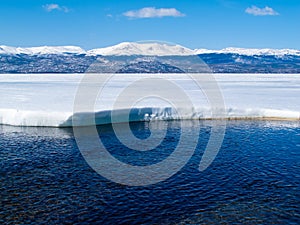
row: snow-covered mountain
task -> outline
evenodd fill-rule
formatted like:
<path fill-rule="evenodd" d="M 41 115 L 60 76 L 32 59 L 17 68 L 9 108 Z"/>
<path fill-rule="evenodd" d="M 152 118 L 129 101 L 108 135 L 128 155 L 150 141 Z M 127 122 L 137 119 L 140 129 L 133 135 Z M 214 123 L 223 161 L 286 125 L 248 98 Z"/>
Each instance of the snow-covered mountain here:
<path fill-rule="evenodd" d="M 125 42 L 114 46 L 103 48 L 95 49 L 88 51 L 88 54 L 95 55 L 102 55 L 106 56 L 111 55 L 118 55 L 116 56 L 125 55 L 136 55 L 159 56 L 166 56 L 181 55 L 179 56 L 186 55 L 193 55 L 195 54 L 193 50 L 187 48 L 179 45 L 171 45 L 163 43 L 154 43 L 156 42 L 150 43 L 147 42 L 143 43 L 135 43 Z"/>
<path fill-rule="evenodd" d="M 152 42 L 139 43 L 131 42 L 125 42 L 108 47 L 89 50 L 87 51 L 79 47 L 75 46 L 52 46 L 32 47 L 26 48 L 5 46 L 3 45 L 0 46 L 0 55 L 7 54 L 13 55 L 22 54 L 34 55 L 43 54 L 82 54 L 96 56 L 94 55 L 111 56 L 113 55 L 118 56 L 141 55 L 152 56 L 186 56 L 191 55 L 214 54 L 235 54 L 240 55 L 251 56 L 272 55 L 276 56 L 293 55 L 300 56 L 300 50 L 290 49 L 257 49 L 235 48 L 232 47 L 219 50 L 199 49 L 191 49 L 178 45 L 173 45 L 164 43 Z"/>
<path fill-rule="evenodd" d="M 293 55 L 300 56 L 300 52 L 299 50 L 291 49 L 253 49 L 241 48 L 237 48 L 229 47 L 231 48 L 227 48 L 219 50 L 198 49 L 196 49 L 195 48 L 194 53 L 198 55 L 205 54 L 235 54 L 242 55 L 251 56 L 258 55 L 256 56 L 267 55 L 281 56 L 288 55 Z"/>
<path fill-rule="evenodd" d="M 96 61 L 97 67 L 96 72 L 102 72 L 113 73 L 117 72 L 126 73 L 167 73 L 190 72 L 197 72 L 202 70 L 197 64 L 207 65 L 214 73 L 300 73 L 300 51 L 291 49 L 256 49 L 228 48 L 220 50 L 194 49 L 196 50 L 189 49 L 179 45 L 173 45 L 162 43 L 135 43 L 126 42 L 110 47 L 95 49 L 87 51 L 79 47 L 73 46 L 64 46 L 52 47 L 48 46 L 27 48 L 0 46 L 0 73 L 85 73 Z"/>
<path fill-rule="evenodd" d="M 17 47 L 13 47 L 1 45 L 0 48 L 0 54 L 7 54 L 11 55 L 24 54 L 30 55 L 47 54 L 86 54 L 86 51 L 79 47 L 75 46 L 49 46 L 33 47 L 25 48 Z"/>
<path fill-rule="evenodd" d="M 110 47 L 100 48 L 94 49 L 87 51 L 79 47 L 73 46 L 53 46 L 31 47 L 27 48 L 4 46 L 5 45 L 0 46 L 0 54 L 8 54 L 12 55 L 23 54 L 33 55 L 44 54 L 75 54 L 98 55 L 102 55 L 106 56 L 111 55 L 118 55 L 116 56 L 125 55 L 138 55 L 157 56 L 188 55 L 194 55 L 194 50 L 189 49 L 179 45 L 172 45 L 161 43 L 136 43 L 124 42 Z"/>

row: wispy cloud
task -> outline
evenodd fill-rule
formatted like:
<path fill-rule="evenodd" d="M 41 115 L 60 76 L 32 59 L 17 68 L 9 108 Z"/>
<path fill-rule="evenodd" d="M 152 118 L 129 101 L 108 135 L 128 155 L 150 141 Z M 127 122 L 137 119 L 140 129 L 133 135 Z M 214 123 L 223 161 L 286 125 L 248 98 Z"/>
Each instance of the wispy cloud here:
<path fill-rule="evenodd" d="M 182 17 L 186 15 L 182 13 L 181 12 L 174 8 L 161 8 L 147 7 L 137 10 L 133 10 L 123 13 L 124 16 L 131 18 L 153 18 L 172 17 Z"/>
<path fill-rule="evenodd" d="M 54 3 L 50 4 L 43 5 L 43 7 L 47 12 L 51 12 L 56 10 L 58 11 L 62 11 L 66 13 L 70 11 L 67 7 L 58 5 L 59 4 L 52 4 Z"/>
<path fill-rule="evenodd" d="M 248 7 L 245 11 L 246 13 L 256 16 L 276 16 L 280 14 L 273 9 L 267 6 L 263 8 L 260 8 L 256 6 L 251 6 L 253 7 Z"/>

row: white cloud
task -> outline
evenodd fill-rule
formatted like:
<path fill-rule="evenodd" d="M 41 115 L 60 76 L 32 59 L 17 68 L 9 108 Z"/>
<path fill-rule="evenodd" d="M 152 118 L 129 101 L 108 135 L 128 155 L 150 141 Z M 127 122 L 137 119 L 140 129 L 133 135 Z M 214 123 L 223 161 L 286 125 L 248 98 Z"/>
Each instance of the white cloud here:
<path fill-rule="evenodd" d="M 256 16 L 275 16 L 280 14 L 273 9 L 267 6 L 263 8 L 260 8 L 256 6 L 251 6 L 253 7 L 248 7 L 245 11 L 246 13 Z"/>
<path fill-rule="evenodd" d="M 133 10 L 123 13 L 124 16 L 131 18 L 153 18 L 172 17 L 181 17 L 186 16 L 175 8 L 160 8 L 148 7 L 137 10 Z"/>
<path fill-rule="evenodd" d="M 62 11 L 66 13 L 70 11 L 69 10 L 67 7 L 58 5 L 59 4 L 45 4 L 47 5 L 43 5 L 43 7 L 47 12 L 51 12 L 55 10 Z"/>

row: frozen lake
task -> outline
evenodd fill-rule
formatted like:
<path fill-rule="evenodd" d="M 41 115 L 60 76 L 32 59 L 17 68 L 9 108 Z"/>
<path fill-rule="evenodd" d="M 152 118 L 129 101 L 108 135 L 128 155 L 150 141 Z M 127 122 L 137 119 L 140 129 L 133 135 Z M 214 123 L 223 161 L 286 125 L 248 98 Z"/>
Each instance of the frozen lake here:
<path fill-rule="evenodd" d="M 0 124 L 23 126 L 72 126 L 71 120 L 74 110 L 74 101 L 78 87 L 84 75 L 72 74 L 5 74 L 0 76 Z M 300 104 L 300 75 L 294 74 L 213 74 L 214 78 L 223 96 L 226 118 L 265 118 L 280 119 L 299 120 Z M 210 110 L 211 106 L 208 101 L 206 93 L 198 86 L 185 74 L 137 74 L 120 74 L 111 76 L 105 84 L 98 88 L 101 92 L 95 101 L 93 112 L 105 112 L 118 109 L 123 107 L 113 105 L 124 89 L 133 83 L 145 79 L 159 78 L 178 85 L 179 89 L 188 96 L 193 104 L 193 107 L 183 107 L 184 114 L 180 118 L 187 119 L 197 119 L 214 118 Z M 173 106 L 168 100 L 160 98 L 160 93 L 167 93 L 171 91 L 176 95 L 176 90 L 165 90 L 160 89 L 160 83 L 157 84 L 156 96 L 148 98 L 140 99 L 144 96 L 139 96 L 139 91 L 135 91 L 133 94 L 126 97 L 131 101 L 136 98 L 136 104 L 132 107 L 140 109 L 147 108 L 147 111 L 140 111 L 138 116 L 139 120 L 147 119 L 170 120 L 179 118 Z M 99 124 L 109 122 L 100 118 Z M 96 86 L 99 84 L 91 83 L 86 85 Z M 139 89 L 145 89 L 142 82 Z M 197 76 L 207 76 L 202 73 Z M 100 113 L 100 117 L 104 115 Z M 81 125 L 85 125 L 83 121 Z M 150 86 L 147 88 L 154 88 Z M 103 76 L 99 74 L 97 76 Z"/>

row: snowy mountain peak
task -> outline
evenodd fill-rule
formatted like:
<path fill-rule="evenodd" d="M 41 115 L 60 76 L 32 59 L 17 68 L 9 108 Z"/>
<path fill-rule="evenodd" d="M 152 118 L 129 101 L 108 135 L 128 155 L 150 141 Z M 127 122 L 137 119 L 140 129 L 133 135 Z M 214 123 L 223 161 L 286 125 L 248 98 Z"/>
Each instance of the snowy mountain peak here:
<path fill-rule="evenodd" d="M 2 45 L 1 47 L 0 45 L 0 54 L 14 54 L 12 55 L 21 54 L 35 55 L 42 54 L 64 54 L 68 53 L 73 54 L 86 54 L 86 51 L 79 47 L 75 46 L 52 46 L 32 47 L 26 48 L 14 47 L 6 46 Z"/>
<path fill-rule="evenodd" d="M 291 49 L 266 49 L 268 48 L 262 49 L 256 49 L 236 48 L 230 47 L 224 49 L 218 50 L 198 49 L 196 49 L 194 50 L 195 54 L 210 54 L 214 53 L 219 54 L 235 54 L 251 56 L 258 55 L 273 55 L 277 56 L 290 55 L 295 55 L 300 56 L 300 52 L 299 50 Z"/>
<path fill-rule="evenodd" d="M 106 55 L 104 56 L 111 55 L 135 55 L 158 56 L 162 56 L 183 55 L 194 55 L 194 51 L 192 50 L 179 45 L 171 45 L 163 43 L 157 43 L 153 42 L 153 43 L 148 42 L 142 43 L 127 42 L 123 42 L 114 46 L 103 48 L 95 49 L 88 51 L 88 54 L 95 55 Z"/>
<path fill-rule="evenodd" d="M 108 56 L 112 55 L 119 56 L 139 55 L 148 56 L 186 56 L 190 55 L 213 54 L 211 53 L 220 54 L 234 54 L 250 56 L 262 56 L 267 55 L 278 56 L 291 55 L 300 56 L 300 50 L 290 49 L 256 49 L 236 48 L 230 47 L 219 50 L 197 49 L 193 50 L 179 45 L 172 45 L 164 43 L 154 42 L 124 42 L 113 46 L 102 48 L 94 49 L 87 51 L 79 47 L 73 46 L 51 46 L 33 47 L 25 48 L 5 46 L 4 45 L 0 46 L 0 54 L 16 55 L 21 54 L 33 55 L 52 54 L 60 55 L 61 54 L 74 54 L 99 55 Z"/>

